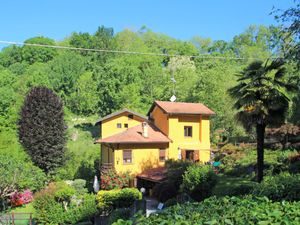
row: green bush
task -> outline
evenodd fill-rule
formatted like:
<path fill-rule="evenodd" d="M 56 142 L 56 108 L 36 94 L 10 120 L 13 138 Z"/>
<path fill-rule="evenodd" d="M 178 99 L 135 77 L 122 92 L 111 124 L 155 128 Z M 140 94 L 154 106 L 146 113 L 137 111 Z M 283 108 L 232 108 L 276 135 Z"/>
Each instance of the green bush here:
<path fill-rule="evenodd" d="M 191 164 L 192 166 L 192 162 L 188 161 L 178 160 L 167 160 L 165 164 L 167 171 L 166 176 L 166 180 L 163 182 L 155 185 L 153 189 L 153 196 L 157 198 L 159 201 L 164 202 L 170 199 L 175 197 L 179 194 L 180 186 L 182 183 L 183 175 L 184 173 Z"/>
<path fill-rule="evenodd" d="M 216 185 L 217 181 L 217 177 L 210 165 L 200 165 L 194 164 L 190 166 L 189 166 L 183 176 L 182 190 L 187 193 L 194 199 L 198 201 L 202 200 L 210 196 L 213 188 Z"/>
<path fill-rule="evenodd" d="M 75 179 L 75 180 L 70 182 L 70 185 L 75 189 L 78 194 L 84 194 L 88 192 L 87 188 L 86 187 L 86 180 L 80 179 Z"/>
<path fill-rule="evenodd" d="M 120 208 L 113 210 L 113 211 L 110 215 L 108 220 L 108 224 L 112 224 L 120 219 L 126 220 L 130 219 L 131 215 L 131 209 L 129 208 Z"/>
<path fill-rule="evenodd" d="M 245 225 L 256 224 L 300 224 L 300 202 L 273 202 L 267 199 L 266 197 L 256 198 L 249 196 L 244 198 L 232 197 L 223 197 L 221 198 L 213 197 L 206 199 L 202 202 L 196 203 L 188 203 L 180 205 L 178 204 L 170 207 L 157 214 L 151 214 L 150 217 L 142 216 L 141 215 L 133 219 L 133 221 L 118 221 L 118 224 L 137 224 L 141 225 L 143 224 L 147 225 L 164 224 L 207 224 L 216 225 L 241 224 Z"/>
<path fill-rule="evenodd" d="M 282 173 L 282 174 L 275 176 L 269 176 L 264 178 L 264 181 L 256 186 L 252 193 L 255 195 L 260 196 L 265 196 L 272 200 L 277 201 L 285 200 L 292 201 L 299 201 L 300 199 L 300 174 L 296 175 L 291 175 L 287 173 Z"/>
<path fill-rule="evenodd" d="M 180 186 L 182 183 L 183 175 L 184 173 L 191 164 L 192 166 L 192 162 L 188 161 L 178 160 L 167 160 L 166 162 L 167 174 L 166 172 L 167 180 L 168 182 L 175 187 L 175 189 L 179 190 Z"/>
<path fill-rule="evenodd" d="M 176 196 L 178 193 L 178 189 L 176 189 L 173 183 L 166 181 L 165 182 L 159 183 L 154 186 L 153 191 L 153 196 L 157 198 L 160 202 L 165 202 L 170 199 L 176 197 Z"/>
<path fill-rule="evenodd" d="M 114 209 L 119 208 L 129 207 L 133 205 L 134 201 L 142 198 L 142 194 L 141 193 L 138 189 L 134 188 L 126 188 L 122 189 L 104 190 L 100 190 L 97 195 L 96 200 L 97 198 L 98 205 L 97 205 L 101 212 L 112 208 Z"/>
<path fill-rule="evenodd" d="M 22 156 L 15 155 L 11 155 L 8 153 L 0 152 L 0 199 L 5 199 L 13 192 L 17 190 L 21 191 L 26 189 L 30 189 L 32 191 L 36 191 L 40 189 L 44 186 L 47 179 L 45 175 L 42 170 L 35 166 L 30 162 L 26 161 L 26 158 L 22 158 Z"/>
<path fill-rule="evenodd" d="M 94 195 L 87 194 L 81 195 L 76 193 L 75 189 L 68 185 L 61 182 L 57 183 L 52 183 L 45 189 L 35 194 L 33 205 L 35 210 L 35 217 L 39 224 L 73 224 L 90 218 L 97 212 L 95 197 Z"/>

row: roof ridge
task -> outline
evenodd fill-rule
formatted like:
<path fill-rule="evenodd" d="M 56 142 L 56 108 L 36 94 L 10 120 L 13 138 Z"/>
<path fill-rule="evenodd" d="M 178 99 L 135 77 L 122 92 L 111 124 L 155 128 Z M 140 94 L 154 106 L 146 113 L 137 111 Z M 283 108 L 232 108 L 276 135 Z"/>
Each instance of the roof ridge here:
<path fill-rule="evenodd" d="M 103 117 L 102 117 L 96 121 L 95 125 L 97 125 L 103 121 L 107 119 L 111 118 L 125 112 L 128 112 L 137 116 L 147 121 L 148 120 L 147 116 L 141 114 L 137 112 L 131 110 L 127 108 L 123 108 L 123 109 L 116 111 L 107 115 Z"/>

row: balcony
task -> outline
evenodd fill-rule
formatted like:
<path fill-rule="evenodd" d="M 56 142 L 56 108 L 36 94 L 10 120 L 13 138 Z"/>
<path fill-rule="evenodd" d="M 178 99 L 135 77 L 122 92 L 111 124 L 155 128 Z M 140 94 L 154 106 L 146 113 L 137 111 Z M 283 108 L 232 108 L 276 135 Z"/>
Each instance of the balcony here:
<path fill-rule="evenodd" d="M 113 163 L 101 163 L 100 169 L 102 170 L 100 171 L 110 170 L 108 169 L 113 169 L 114 167 L 113 168 Z"/>

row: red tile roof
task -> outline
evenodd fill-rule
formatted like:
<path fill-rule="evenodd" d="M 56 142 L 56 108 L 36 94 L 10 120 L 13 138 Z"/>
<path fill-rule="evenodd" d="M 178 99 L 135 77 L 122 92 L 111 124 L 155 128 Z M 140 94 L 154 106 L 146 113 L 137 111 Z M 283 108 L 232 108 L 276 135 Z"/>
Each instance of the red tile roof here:
<path fill-rule="evenodd" d="M 150 114 L 156 105 L 157 106 L 162 109 L 165 113 L 170 114 L 190 114 L 209 115 L 215 115 L 215 112 L 214 112 L 202 103 L 195 103 L 177 102 L 157 101 L 155 101 L 149 111 L 147 115 L 151 115 Z"/>
<path fill-rule="evenodd" d="M 148 180 L 155 182 L 160 182 L 166 179 L 166 168 L 164 167 L 159 167 L 155 168 L 152 168 L 144 171 L 140 174 L 137 175 L 138 178 Z"/>
<path fill-rule="evenodd" d="M 148 136 L 147 138 L 142 135 L 142 124 L 130 128 L 125 131 L 105 138 L 97 140 L 96 143 L 167 143 L 171 141 L 168 137 L 163 134 L 157 127 L 150 123 L 148 126 Z"/>

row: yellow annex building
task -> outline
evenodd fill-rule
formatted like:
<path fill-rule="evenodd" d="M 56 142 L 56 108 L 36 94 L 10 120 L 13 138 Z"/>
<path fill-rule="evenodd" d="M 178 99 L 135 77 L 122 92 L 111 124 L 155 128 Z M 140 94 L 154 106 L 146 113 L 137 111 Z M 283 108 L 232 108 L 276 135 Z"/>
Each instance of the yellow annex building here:
<path fill-rule="evenodd" d="M 206 162 L 210 160 L 210 116 L 216 114 L 205 105 L 198 103 L 168 102 L 160 101 L 155 101 L 148 112 L 147 117 L 127 109 L 116 112 L 99 119 L 96 123 L 100 125 L 101 139 L 95 141 L 101 144 L 101 166 L 104 167 L 114 168 L 117 172 L 123 172 L 127 171 L 136 176 L 150 169 L 162 167 L 166 159 L 174 159 L 191 160 L 195 162 Z"/>

